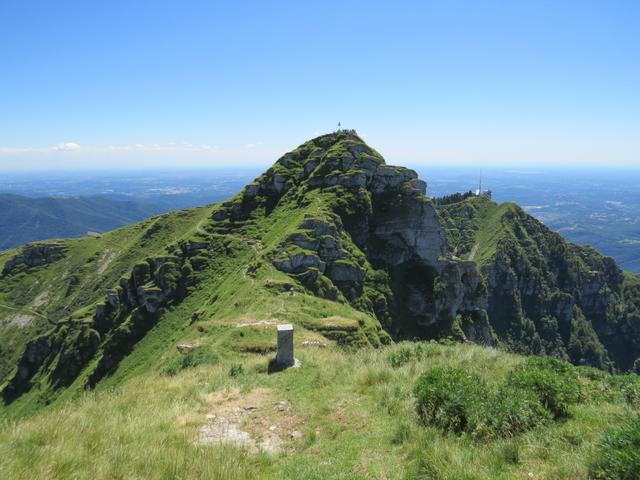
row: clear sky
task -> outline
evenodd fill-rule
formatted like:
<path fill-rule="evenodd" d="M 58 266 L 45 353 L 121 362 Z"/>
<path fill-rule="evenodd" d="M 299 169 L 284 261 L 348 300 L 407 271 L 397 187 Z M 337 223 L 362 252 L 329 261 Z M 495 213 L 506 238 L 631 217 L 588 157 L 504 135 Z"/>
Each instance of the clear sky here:
<path fill-rule="evenodd" d="M 640 0 L 520 1 L 448 0 L 406 2 L 344 1 L 125 1 L 7 0 L 0 2 L 0 169 L 147 166 L 200 166 L 267 164 L 307 139 L 335 128 L 338 121 L 358 132 L 392 163 L 503 165 L 640 165 Z"/>

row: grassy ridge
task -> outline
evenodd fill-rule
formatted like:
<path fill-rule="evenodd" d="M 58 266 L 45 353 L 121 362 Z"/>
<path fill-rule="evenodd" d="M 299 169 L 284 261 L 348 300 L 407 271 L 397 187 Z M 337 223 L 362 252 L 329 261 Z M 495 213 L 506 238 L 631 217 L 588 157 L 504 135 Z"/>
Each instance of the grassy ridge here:
<path fill-rule="evenodd" d="M 378 322 L 369 315 L 355 310 L 345 302 L 334 302 L 308 293 L 289 276 L 275 269 L 270 259 L 306 215 L 327 216 L 324 198 L 318 197 L 302 206 L 294 199 L 284 201 L 268 217 L 258 210 L 251 222 L 233 228 L 232 233 L 215 233 L 217 225 L 210 222 L 211 207 L 174 213 L 114 232 L 99 239 L 70 240 L 65 259 L 9 277 L 19 291 L 29 290 L 26 281 L 35 279 L 50 290 L 68 288 L 65 283 L 55 285 L 53 280 L 61 270 L 71 269 L 77 272 L 83 283 L 78 286 L 78 295 L 61 294 L 60 303 L 49 306 L 60 318 L 64 312 L 71 312 L 75 322 L 72 329 L 85 322 L 91 322 L 96 303 L 138 262 L 155 255 L 161 256 L 183 242 L 207 242 L 206 256 L 200 256 L 204 265 L 195 274 L 197 285 L 189 288 L 188 295 L 178 303 L 167 305 L 159 314 L 153 325 L 122 359 L 114 370 L 98 383 L 98 388 L 116 387 L 137 376 L 159 367 L 175 356 L 174 345 L 180 342 L 216 348 L 223 344 L 232 345 L 235 352 L 265 352 L 275 349 L 273 334 L 265 328 L 277 323 L 290 322 L 303 327 L 305 339 L 318 340 L 325 336 L 348 345 L 367 345 L 383 333 Z M 0 408 L 6 416 L 24 416 L 52 402 L 59 403 L 79 396 L 104 355 L 100 350 L 65 390 L 56 390 L 50 376 L 56 362 L 40 370 L 31 381 L 32 387 L 11 403 Z M 110 255 L 107 246 L 118 243 L 120 249 L 109 267 L 100 272 L 100 263 L 90 263 L 102 251 L 102 259 Z M 11 363 L 21 351 L 18 344 L 13 354 L 3 358 L 9 371 Z M 244 323 L 254 324 L 240 333 L 236 326 Z M 23 342 L 34 333 L 25 331 Z M 107 342 L 111 336 L 107 335 L 100 341 Z M 38 274 L 48 281 L 38 281 Z"/>

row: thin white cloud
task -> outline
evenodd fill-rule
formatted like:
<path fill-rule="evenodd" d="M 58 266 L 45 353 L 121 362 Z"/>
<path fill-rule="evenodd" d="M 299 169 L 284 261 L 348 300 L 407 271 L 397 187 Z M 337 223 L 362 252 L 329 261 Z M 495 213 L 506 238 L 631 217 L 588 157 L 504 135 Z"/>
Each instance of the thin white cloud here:
<path fill-rule="evenodd" d="M 63 152 L 68 152 L 80 150 L 81 146 L 77 143 L 73 142 L 67 142 L 65 143 L 61 143 L 52 147 L 40 148 L 42 147 L 0 147 L 0 154 L 23 154 L 40 153 Z"/>
<path fill-rule="evenodd" d="M 65 143 L 62 143 L 57 145 L 52 148 L 54 151 L 63 152 L 77 151 L 81 148 L 79 144 L 74 142 L 69 142 Z"/>
<path fill-rule="evenodd" d="M 261 146 L 264 143 L 260 142 L 256 142 L 258 143 L 250 143 L 246 145 L 246 148 L 251 149 Z"/>
<path fill-rule="evenodd" d="M 0 154 L 4 153 L 8 154 L 19 153 L 31 152 L 38 151 L 37 149 L 17 148 L 13 147 L 0 147 Z"/>

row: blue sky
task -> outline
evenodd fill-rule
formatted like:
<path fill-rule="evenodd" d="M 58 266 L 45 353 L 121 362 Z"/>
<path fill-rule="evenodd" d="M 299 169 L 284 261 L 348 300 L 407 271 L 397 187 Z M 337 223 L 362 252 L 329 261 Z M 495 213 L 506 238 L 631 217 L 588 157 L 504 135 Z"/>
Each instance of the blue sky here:
<path fill-rule="evenodd" d="M 8 0 L 0 3 L 0 169 L 201 166 L 267 164 L 308 138 L 332 130 L 340 120 L 345 127 L 354 128 L 392 163 L 500 165 L 640 165 L 640 1 L 537 1 L 307 2 L 121 1 L 95 2 Z"/>

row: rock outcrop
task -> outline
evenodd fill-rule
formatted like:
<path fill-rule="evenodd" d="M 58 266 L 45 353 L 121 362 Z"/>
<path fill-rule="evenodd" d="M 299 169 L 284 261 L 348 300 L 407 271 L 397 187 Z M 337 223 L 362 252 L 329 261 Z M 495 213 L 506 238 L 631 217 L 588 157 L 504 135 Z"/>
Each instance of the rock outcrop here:
<path fill-rule="evenodd" d="M 54 262 L 64 257 L 66 249 L 63 244 L 54 242 L 48 243 L 39 243 L 29 244 L 25 246 L 15 255 L 6 262 L 2 271 L 3 276 L 11 274 L 22 268 L 31 268 L 46 265 Z"/>
<path fill-rule="evenodd" d="M 73 382 L 88 362 L 101 350 L 102 355 L 94 370 L 88 377 L 87 386 L 92 387 L 103 377 L 112 371 L 140 338 L 153 326 L 162 307 L 173 302 L 179 302 L 193 283 L 193 272 L 190 261 L 209 244 L 196 248 L 189 242 L 170 248 L 177 254 L 155 257 L 134 265 L 128 278 L 120 278 L 118 286 L 107 293 L 104 302 L 97 304 L 94 309 L 93 318 L 71 319 L 60 322 L 49 332 L 29 342 L 19 361 L 17 369 L 2 393 L 4 400 L 9 403 L 22 393 L 30 389 L 32 378 L 39 372 L 55 365 L 50 375 L 54 387 L 58 388 L 66 386 Z M 31 249 L 29 245 L 19 257 L 22 263 L 35 265 L 33 259 L 46 258 L 50 260 L 63 249 Z"/>

